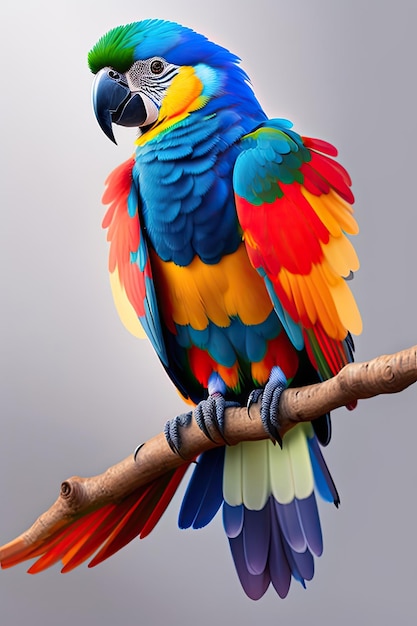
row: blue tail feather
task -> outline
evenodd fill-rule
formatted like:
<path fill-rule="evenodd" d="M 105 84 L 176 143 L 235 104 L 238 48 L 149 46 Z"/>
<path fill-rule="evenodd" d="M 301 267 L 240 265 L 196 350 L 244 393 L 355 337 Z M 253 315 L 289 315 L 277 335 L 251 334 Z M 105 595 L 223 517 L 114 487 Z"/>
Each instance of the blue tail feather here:
<path fill-rule="evenodd" d="M 300 553 L 305 551 L 307 546 L 306 539 L 301 525 L 295 500 L 286 504 L 281 504 L 275 500 L 273 500 L 277 514 L 278 521 L 280 525 L 281 531 L 286 542 L 290 545 L 292 549 Z"/>
<path fill-rule="evenodd" d="M 270 529 L 271 523 L 269 509 L 269 503 L 260 511 L 249 510 L 245 507 L 244 512 L 243 541 L 244 555 L 248 571 L 252 574 L 262 574 L 267 569 L 270 541 Z"/>
<path fill-rule="evenodd" d="M 280 597 L 285 598 L 289 592 L 291 581 L 291 570 L 283 546 L 283 539 L 275 507 L 271 500 L 269 508 L 271 519 L 271 540 L 269 560 L 269 565 L 271 580 L 273 586 Z"/>
<path fill-rule="evenodd" d="M 224 448 L 220 447 L 208 451 L 202 454 L 199 458 L 189 483 L 181 505 L 178 522 L 179 527 L 183 529 L 191 527 L 196 528 L 201 528 L 208 524 L 216 514 L 223 501 L 222 483 L 223 479 L 224 453 Z"/>
<path fill-rule="evenodd" d="M 320 521 L 315 494 L 313 493 L 307 498 L 302 500 L 296 499 L 296 505 L 306 541 L 308 547 L 312 553 L 319 557 L 323 551 L 323 541 Z"/>
<path fill-rule="evenodd" d="M 244 519 L 244 505 L 235 506 L 231 506 L 226 502 L 224 502 L 223 507 L 223 523 L 224 527 L 227 537 L 234 538 L 238 536 L 241 532 L 243 527 Z"/>
<path fill-rule="evenodd" d="M 266 570 L 262 573 L 257 575 L 251 574 L 248 570 L 244 554 L 243 533 L 242 533 L 235 538 L 230 538 L 229 541 L 231 551 L 239 579 L 245 592 L 251 599 L 256 600 L 260 599 L 267 590 L 270 583 L 270 575 L 268 570 Z"/>
<path fill-rule="evenodd" d="M 337 507 L 340 503 L 340 499 L 335 485 L 322 454 L 316 437 L 308 438 L 308 442 L 310 455 L 316 487 L 321 497 L 328 502 L 333 502 Z"/>

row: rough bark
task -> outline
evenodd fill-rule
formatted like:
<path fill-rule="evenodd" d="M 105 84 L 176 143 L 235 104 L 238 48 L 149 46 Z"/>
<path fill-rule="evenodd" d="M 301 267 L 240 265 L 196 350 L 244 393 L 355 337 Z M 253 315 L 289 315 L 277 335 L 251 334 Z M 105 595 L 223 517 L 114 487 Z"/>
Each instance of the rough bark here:
<path fill-rule="evenodd" d="M 100 475 L 88 478 L 72 477 L 62 483 L 59 497 L 49 510 L 42 514 L 30 528 L 16 539 L 0 548 L 0 563 L 22 553 L 35 549 L 55 533 L 87 512 L 109 503 L 118 502 L 138 488 L 166 472 L 192 460 L 204 451 L 223 443 L 215 432 L 211 433 L 215 441 L 208 440 L 193 419 L 191 425 L 182 431 L 182 458 L 171 451 L 162 432 L 145 443 L 135 459 L 132 454 Z M 349 364 L 330 380 L 310 386 L 285 390 L 280 398 L 279 413 L 282 435 L 298 423 L 308 421 L 338 407 L 347 405 L 359 400 L 383 394 L 400 392 L 417 380 L 417 345 L 396 354 L 381 356 L 368 362 Z M 249 415 L 246 408 L 227 408 L 225 418 L 225 438 L 231 446 L 241 441 L 263 439 L 267 437 L 260 418 L 259 405 L 252 405 Z"/>

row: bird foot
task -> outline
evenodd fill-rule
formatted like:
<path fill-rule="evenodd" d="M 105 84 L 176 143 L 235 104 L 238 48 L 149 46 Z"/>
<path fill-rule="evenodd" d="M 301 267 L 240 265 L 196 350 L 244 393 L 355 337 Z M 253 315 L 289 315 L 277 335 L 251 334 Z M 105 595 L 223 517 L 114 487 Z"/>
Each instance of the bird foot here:
<path fill-rule="evenodd" d="M 274 366 L 271 371 L 268 382 L 263 389 L 254 389 L 249 396 L 247 406 L 249 412 L 250 407 L 261 399 L 261 419 L 265 430 L 272 439 L 282 446 L 282 439 L 279 432 L 280 428 L 279 415 L 279 404 L 280 396 L 287 386 L 287 380 L 282 370 L 278 366 Z"/>
<path fill-rule="evenodd" d="M 225 444 L 229 445 L 224 435 L 224 412 L 226 408 L 240 406 L 237 402 L 225 401 L 224 397 L 219 393 L 215 393 L 199 403 L 194 410 L 194 416 L 197 424 L 206 437 L 215 443 L 216 440 L 212 434 L 214 432 L 219 435 Z M 164 433 L 169 446 L 173 452 L 181 456 L 182 441 L 181 430 L 187 427 L 191 424 L 193 412 L 190 412 L 182 414 L 166 422 L 164 429 Z"/>
<path fill-rule="evenodd" d="M 194 410 L 194 416 L 198 426 L 206 436 L 209 439 L 214 442 L 215 440 L 211 433 L 214 431 L 219 435 L 226 445 L 229 445 L 224 435 L 225 422 L 224 417 L 225 408 L 240 406 L 237 402 L 226 401 L 221 393 L 215 392 L 207 398 L 207 400 L 201 401 Z"/>
<path fill-rule="evenodd" d="M 224 413 L 226 408 L 240 406 L 238 403 L 225 400 L 224 395 L 226 391 L 226 386 L 220 377 L 217 373 L 213 373 L 210 377 L 208 387 L 209 395 L 207 399 L 200 402 L 194 409 L 194 416 L 197 424 L 206 437 L 215 443 L 216 440 L 212 433 L 219 435 L 225 444 L 229 445 L 224 436 Z M 180 451 L 182 446 L 181 433 L 181 429 L 190 425 L 192 418 L 192 412 L 180 415 L 166 423 L 164 431 L 168 444 L 173 451 L 181 456 Z"/>

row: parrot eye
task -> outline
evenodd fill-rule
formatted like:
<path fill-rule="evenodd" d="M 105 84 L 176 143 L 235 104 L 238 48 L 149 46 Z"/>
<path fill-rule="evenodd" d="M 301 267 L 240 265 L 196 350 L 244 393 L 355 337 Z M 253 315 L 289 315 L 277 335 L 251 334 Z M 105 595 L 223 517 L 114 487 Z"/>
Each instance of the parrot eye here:
<path fill-rule="evenodd" d="M 161 59 L 155 59 L 151 62 L 150 67 L 150 69 L 153 74 L 158 75 L 162 73 L 165 67 L 165 65 Z"/>

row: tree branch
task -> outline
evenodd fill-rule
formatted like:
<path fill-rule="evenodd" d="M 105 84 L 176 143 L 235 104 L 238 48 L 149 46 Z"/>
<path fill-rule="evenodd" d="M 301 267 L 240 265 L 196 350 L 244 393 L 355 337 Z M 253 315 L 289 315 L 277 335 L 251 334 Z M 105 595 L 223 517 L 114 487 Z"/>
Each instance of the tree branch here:
<path fill-rule="evenodd" d="M 193 460 L 204 451 L 224 443 L 215 432 L 211 433 L 214 441 L 208 440 L 193 419 L 191 425 L 182 431 L 182 458 L 171 451 L 162 433 L 147 441 L 140 450 L 136 459 L 131 455 L 101 474 L 93 477 L 85 478 L 73 476 L 62 483 L 59 497 L 49 510 L 42 514 L 28 530 L 14 540 L 0 548 L 0 564 L 10 566 L 24 558 L 36 555 L 36 550 L 58 532 L 85 514 L 107 504 L 119 502 L 135 490 L 167 472 Z M 315 385 L 284 390 L 280 400 L 279 415 L 282 435 L 298 423 L 309 421 L 333 409 L 350 404 L 357 400 L 373 397 L 380 394 L 398 393 L 417 381 L 417 346 L 392 355 L 385 355 L 368 362 L 347 365 L 332 379 Z M 225 415 L 225 438 L 231 446 L 243 441 L 267 438 L 260 417 L 260 405 L 252 405 L 249 415 L 246 408 L 227 408 Z"/>

